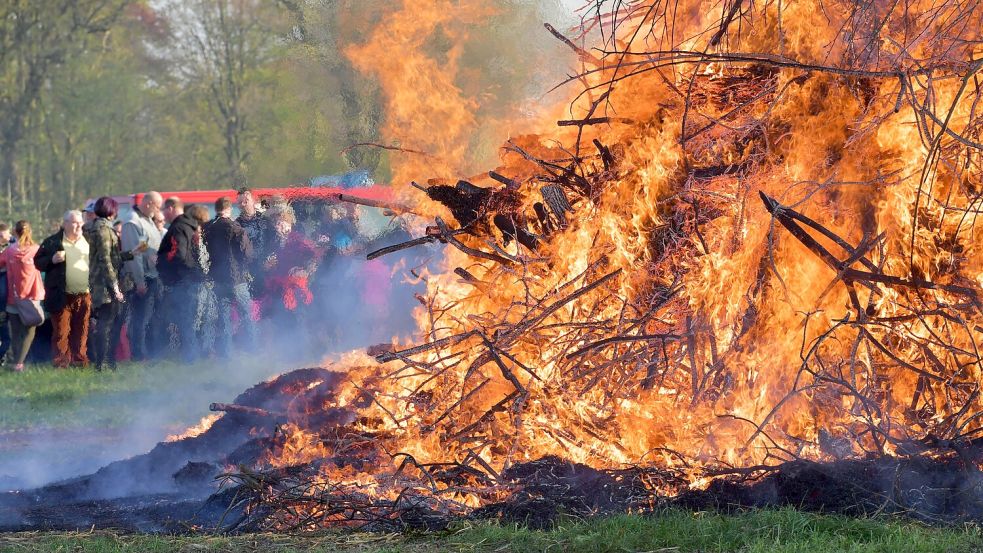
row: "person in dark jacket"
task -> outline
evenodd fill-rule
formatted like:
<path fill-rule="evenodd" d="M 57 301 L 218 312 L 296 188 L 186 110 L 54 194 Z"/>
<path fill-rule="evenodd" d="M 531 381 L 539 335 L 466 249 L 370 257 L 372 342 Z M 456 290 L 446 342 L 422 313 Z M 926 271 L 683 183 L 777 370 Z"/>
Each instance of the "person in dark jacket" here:
<path fill-rule="evenodd" d="M 239 223 L 231 218 L 232 204 L 229 198 L 221 197 L 215 203 L 216 217 L 204 227 L 203 236 L 210 263 L 209 276 L 212 281 L 219 308 L 219 326 L 217 336 L 218 342 L 217 347 L 219 354 L 228 355 L 230 350 L 233 331 L 233 309 L 237 311 L 241 329 L 251 347 L 256 344 L 256 326 L 252 316 L 252 300 L 249 290 L 248 268 L 253 258 L 253 249 L 249 237 Z"/>
<path fill-rule="evenodd" d="M 90 247 L 83 234 L 83 214 L 74 210 L 64 213 L 62 229 L 44 240 L 34 259 L 36 267 L 44 273 L 45 298 L 44 307 L 49 314 L 52 322 L 52 343 L 53 363 L 56 367 L 65 368 L 69 366 L 84 367 L 88 365 L 87 349 L 88 331 L 91 303 L 89 284 Z"/>
<path fill-rule="evenodd" d="M 158 250 L 157 271 L 165 288 L 165 293 L 169 309 L 168 321 L 176 326 L 180 342 L 181 356 L 186 362 L 193 362 L 200 356 L 199 342 L 195 330 L 199 300 L 199 289 L 204 280 L 204 273 L 198 254 L 199 225 L 197 220 L 184 213 L 184 206 L 180 199 L 171 197 L 164 202 L 163 214 L 169 225 Z"/>
<path fill-rule="evenodd" d="M 203 240 L 203 228 L 210 220 L 210 215 L 207 208 L 199 204 L 193 204 L 187 207 L 185 214 L 195 220 L 198 226 L 193 243 L 193 251 L 202 269 L 203 276 L 202 281 L 197 286 L 197 309 L 195 317 L 195 330 L 198 335 L 198 345 L 202 356 L 209 354 L 215 350 L 216 340 L 216 330 L 219 318 L 218 303 L 214 293 L 214 287 L 210 273 L 211 266 L 208 253 Z"/>
<path fill-rule="evenodd" d="M 0 272 L 0 293 L 2 293 L 3 308 L 0 308 L 0 366 L 6 365 L 6 356 L 11 344 L 11 338 L 7 322 L 6 301 L 6 291 L 8 286 L 6 269 Z M 6 248 L 13 243 L 9 225 L 5 223 L 0 222 L 0 256 Z"/>

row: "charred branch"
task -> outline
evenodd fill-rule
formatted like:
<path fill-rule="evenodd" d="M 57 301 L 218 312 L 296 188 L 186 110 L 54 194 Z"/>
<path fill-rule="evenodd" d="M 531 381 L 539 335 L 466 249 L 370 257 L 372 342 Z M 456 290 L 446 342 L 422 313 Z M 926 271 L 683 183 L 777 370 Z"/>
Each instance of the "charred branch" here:
<path fill-rule="evenodd" d="M 558 120 L 556 123 L 559 127 L 574 126 L 580 127 L 604 124 L 615 123 L 634 124 L 633 120 L 627 118 L 611 117 L 606 116 L 604 117 L 594 117 L 576 120 Z"/>
<path fill-rule="evenodd" d="M 433 227 L 433 232 L 428 226 L 428 235 L 413 239 L 408 241 L 378 249 L 368 253 L 365 257 L 370 260 L 392 253 L 417 246 L 438 241 L 446 241 L 445 235 L 437 227 Z M 456 236 L 466 232 L 462 229 L 448 231 L 447 236 Z"/>
<path fill-rule="evenodd" d="M 340 193 L 337 196 L 338 201 L 388 210 L 397 213 L 415 213 L 411 207 L 399 203 L 389 202 L 360 197 L 348 194 Z"/>
<path fill-rule="evenodd" d="M 517 190 L 521 187 L 521 183 L 494 171 L 489 171 L 488 175 L 493 179 L 505 185 L 508 190 Z"/>
<path fill-rule="evenodd" d="M 502 232 L 505 239 L 504 241 L 506 245 L 514 239 L 531 251 L 535 251 L 538 246 L 538 239 L 525 228 L 519 225 L 515 217 L 510 217 L 504 214 L 496 214 L 493 218 L 494 225 Z"/>
<path fill-rule="evenodd" d="M 425 190 L 429 198 L 442 204 L 449 209 L 454 217 L 462 228 L 466 228 L 476 223 L 484 214 L 487 208 L 487 204 L 492 194 L 491 190 L 475 186 L 468 182 L 461 180 L 456 186 L 438 185 L 431 186 Z"/>
<path fill-rule="evenodd" d="M 556 38 L 565 44 L 578 55 L 582 62 L 587 63 L 596 64 L 601 63 L 594 55 L 578 46 L 549 23 L 544 23 L 545 29 Z"/>
<path fill-rule="evenodd" d="M 249 416 L 277 421 L 285 421 L 289 419 L 285 413 L 275 413 L 264 409 L 242 405 L 222 403 L 210 403 L 209 410 L 215 412 L 223 412 L 240 414 Z"/>

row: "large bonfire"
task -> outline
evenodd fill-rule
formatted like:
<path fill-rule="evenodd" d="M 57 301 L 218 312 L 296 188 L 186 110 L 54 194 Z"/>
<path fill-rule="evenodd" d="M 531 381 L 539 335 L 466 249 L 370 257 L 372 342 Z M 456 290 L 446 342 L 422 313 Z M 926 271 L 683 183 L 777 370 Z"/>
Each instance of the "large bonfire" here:
<path fill-rule="evenodd" d="M 704 485 L 717 475 L 774 466 L 796 459 L 827 460 L 920 454 L 943 455 L 971 444 L 983 428 L 981 382 L 983 246 L 980 118 L 983 10 L 979 2 L 805 1 L 645 1 L 591 2 L 576 32 L 551 31 L 570 46 L 580 70 L 560 90 L 573 92 L 560 109 L 508 139 L 501 149 L 501 166 L 476 176 L 463 165 L 474 125 L 473 107 L 454 82 L 456 50 L 440 63 L 426 56 L 422 44 L 435 26 L 485 17 L 484 2 L 412 2 L 383 21 L 365 45 L 347 52 L 357 66 L 378 75 L 389 103 L 388 137 L 401 145 L 393 160 L 396 185 L 428 220 L 415 243 L 445 242 L 447 270 L 425 277 L 430 294 L 419 299 L 420 340 L 376 355 L 351 354 L 333 367 L 342 378 L 308 384 L 302 408 L 291 409 L 278 446 L 264 460 L 276 469 L 305 464 L 304 484 L 257 486 L 271 504 L 295 506 L 278 514 L 277 524 L 350 519 L 357 497 L 397 501 L 419 496 L 460 512 L 503 498 L 511 467 L 551 456 L 601 469 L 658 468 L 677 477 L 642 480 L 664 495 Z M 250 472 L 239 481 L 270 483 Z"/>

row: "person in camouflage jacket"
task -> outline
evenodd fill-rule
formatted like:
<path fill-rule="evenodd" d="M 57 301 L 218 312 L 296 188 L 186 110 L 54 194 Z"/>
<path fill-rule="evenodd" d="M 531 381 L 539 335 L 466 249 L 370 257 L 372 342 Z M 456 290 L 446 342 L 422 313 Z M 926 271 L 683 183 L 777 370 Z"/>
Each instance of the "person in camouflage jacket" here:
<path fill-rule="evenodd" d="M 120 271 L 123 261 L 123 256 L 119 246 L 119 240 L 108 219 L 104 218 L 97 218 L 94 222 L 86 237 L 92 247 L 90 271 L 90 283 L 93 307 L 95 309 L 119 299 L 115 294 L 123 292 Z"/>
<path fill-rule="evenodd" d="M 124 318 L 122 309 L 125 290 L 120 275 L 123 262 L 133 258 L 133 252 L 121 252 L 119 238 L 112 227 L 112 222 L 118 212 L 118 203 L 109 196 L 97 199 L 94 211 L 97 217 L 87 232 L 85 237 L 90 245 L 90 267 L 89 280 L 93 315 L 96 323 L 91 339 L 92 347 L 92 359 L 97 370 L 101 370 L 107 366 L 113 370 L 116 366 L 115 353 L 120 339 Z"/>

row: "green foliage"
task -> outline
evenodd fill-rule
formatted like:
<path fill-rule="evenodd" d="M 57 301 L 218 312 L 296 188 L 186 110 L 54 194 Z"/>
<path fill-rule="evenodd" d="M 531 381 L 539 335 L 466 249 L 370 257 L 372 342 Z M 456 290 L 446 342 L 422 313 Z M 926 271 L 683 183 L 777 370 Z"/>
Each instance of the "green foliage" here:
<path fill-rule="evenodd" d="M 366 146 L 341 152 L 354 143 L 382 141 L 379 132 L 385 118 L 384 101 L 375 78 L 359 74 L 342 52 L 351 44 L 360 44 L 385 14 L 400 7 L 400 2 L 338 0 L 309 2 L 252 0 L 11 0 L 0 3 L 0 220 L 30 219 L 41 229 L 67 208 L 79 207 L 86 198 L 154 189 L 173 190 L 225 187 L 242 180 L 264 187 L 303 183 L 312 176 L 358 168 L 368 169 L 383 183 L 388 177 L 388 152 Z M 467 30 L 458 85 L 469 96 L 479 97 L 478 120 L 515 117 L 519 106 L 545 89 L 565 66 L 556 55 L 565 48 L 543 31 L 541 22 L 561 20 L 558 0 L 509 0 L 501 3 L 498 15 Z M 502 138 L 499 126 L 475 128 L 473 143 L 491 161 Z M 428 41 L 436 58 L 448 47 L 439 29 Z"/>
<path fill-rule="evenodd" d="M 50 132 L 53 126 L 65 124 L 62 114 L 48 107 L 55 80 L 66 68 L 73 67 L 104 38 L 122 13 L 127 0 L 56 0 L 41 2 L 26 0 L 8 0 L 0 4 L 0 194 L 8 212 L 23 205 L 49 203 L 52 197 L 61 191 L 52 182 L 62 180 L 63 165 L 51 165 L 48 161 L 59 156 L 59 151 L 74 150 L 72 139 L 60 140 Z"/>

